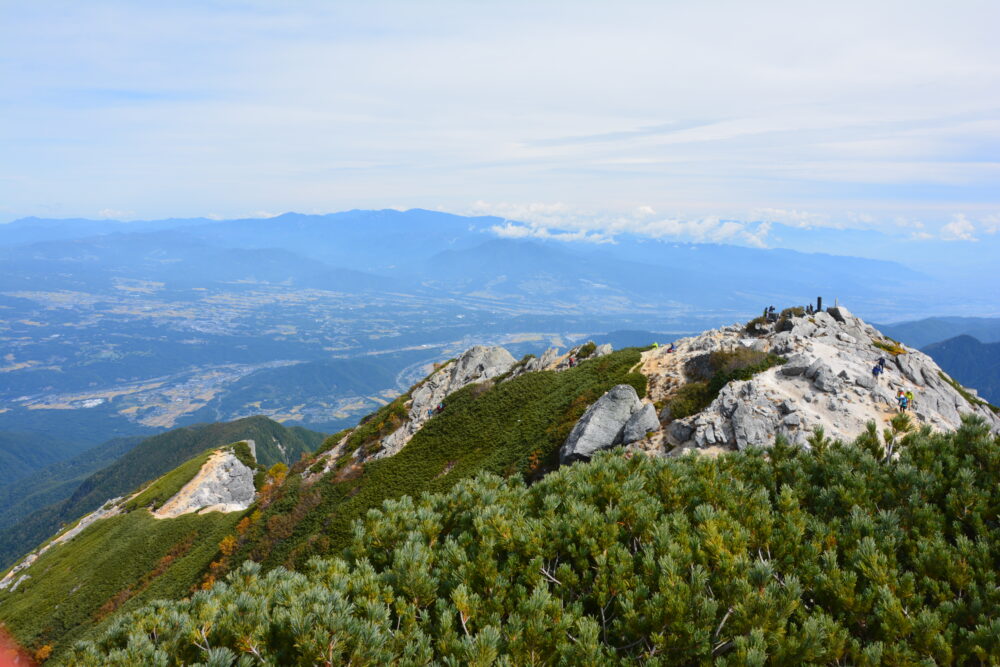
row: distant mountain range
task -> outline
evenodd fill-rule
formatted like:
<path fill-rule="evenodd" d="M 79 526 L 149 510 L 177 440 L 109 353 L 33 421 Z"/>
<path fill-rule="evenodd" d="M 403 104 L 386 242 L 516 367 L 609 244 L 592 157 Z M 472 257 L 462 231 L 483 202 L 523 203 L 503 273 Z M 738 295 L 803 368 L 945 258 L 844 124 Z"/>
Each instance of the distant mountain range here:
<path fill-rule="evenodd" d="M 994 317 L 932 317 L 920 320 L 878 325 L 885 334 L 914 347 L 920 348 L 958 336 L 970 336 L 984 343 L 1000 342 L 1000 318 Z"/>
<path fill-rule="evenodd" d="M 430 293 L 488 300 L 492 307 L 549 308 L 553 305 L 579 312 L 680 312 L 718 308 L 743 317 L 773 302 L 801 302 L 821 294 L 849 302 L 854 309 L 871 317 L 931 310 L 953 292 L 897 262 L 713 244 L 696 244 L 626 235 L 604 244 L 543 240 L 497 239 L 494 228 L 505 221 L 490 217 L 465 217 L 424 210 L 385 210 L 316 215 L 290 213 L 272 218 L 219 221 L 201 219 L 134 222 L 24 219 L 0 226 L 0 279 L 8 289 L 92 289 L 125 279 L 167 282 L 167 289 L 215 284 L 255 282 L 346 291 L 402 291 L 414 294 Z"/>

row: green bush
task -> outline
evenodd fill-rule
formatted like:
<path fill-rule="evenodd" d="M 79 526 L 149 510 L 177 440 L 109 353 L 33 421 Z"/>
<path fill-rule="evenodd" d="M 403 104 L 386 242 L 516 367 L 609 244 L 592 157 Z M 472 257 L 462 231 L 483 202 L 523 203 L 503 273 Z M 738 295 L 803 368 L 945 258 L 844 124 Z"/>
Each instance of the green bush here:
<path fill-rule="evenodd" d="M 232 451 L 235 457 L 252 470 L 255 470 L 262 467 L 255 459 L 249 445 L 245 440 L 232 444 Z"/>
<path fill-rule="evenodd" d="M 713 402 L 725 385 L 732 381 L 748 380 L 757 374 L 777 365 L 785 363 L 786 358 L 744 347 L 740 347 L 733 350 L 711 352 L 707 356 L 707 363 L 703 364 L 702 374 L 706 375 L 707 380 L 690 382 L 680 387 L 667 403 L 671 419 L 680 419 L 702 411 Z"/>
<path fill-rule="evenodd" d="M 779 319 L 788 319 L 792 317 L 800 317 L 805 316 L 806 312 L 804 307 L 798 306 L 786 308 L 781 311 Z"/>
<path fill-rule="evenodd" d="M 688 383 L 680 387 L 667 404 L 671 419 L 681 419 L 700 412 L 710 405 L 714 397 L 709 391 L 709 383 L 704 381 L 697 381 Z"/>
<path fill-rule="evenodd" d="M 747 322 L 745 326 L 745 331 L 751 334 L 759 334 L 765 329 L 768 323 L 767 318 L 763 316 L 759 316 Z"/>
<path fill-rule="evenodd" d="M 995 529 L 1000 519 L 1000 442 L 980 420 L 967 420 L 956 434 L 936 434 L 927 429 L 903 436 L 898 459 L 882 456 L 874 429 L 850 446 L 815 437 L 810 451 L 779 441 L 767 452 L 755 448 L 714 458 L 694 456 L 666 459 L 603 453 L 590 463 L 565 467 L 529 488 L 519 479 L 487 475 L 461 482 L 444 493 L 388 501 L 359 518 L 341 558 L 315 560 L 301 573 L 246 564 L 210 591 L 179 601 L 154 603 L 118 619 L 96 641 L 76 647 L 68 662 L 80 665 L 185 664 L 448 664 L 853 665 L 990 664 L 1000 663 L 1000 533 Z"/>
<path fill-rule="evenodd" d="M 887 352 L 894 357 L 902 354 L 906 354 L 906 349 L 901 344 L 896 341 L 890 340 L 872 340 L 874 346 Z"/>
<path fill-rule="evenodd" d="M 577 358 L 581 360 L 587 358 L 595 352 L 597 345 L 592 341 L 590 341 L 580 347 L 577 353 Z"/>

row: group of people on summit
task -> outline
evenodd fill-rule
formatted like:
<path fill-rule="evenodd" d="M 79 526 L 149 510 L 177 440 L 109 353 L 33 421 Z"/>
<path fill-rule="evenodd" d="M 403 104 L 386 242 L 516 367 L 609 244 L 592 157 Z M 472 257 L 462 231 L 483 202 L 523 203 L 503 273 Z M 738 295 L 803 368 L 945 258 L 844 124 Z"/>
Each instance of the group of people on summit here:
<path fill-rule="evenodd" d="M 899 389 L 897 393 L 896 399 L 898 406 L 900 412 L 904 412 L 908 409 L 914 407 L 914 395 L 912 391 L 908 390 Z M 887 361 L 884 357 L 880 357 L 872 370 L 873 377 L 876 383 L 884 372 Z"/>

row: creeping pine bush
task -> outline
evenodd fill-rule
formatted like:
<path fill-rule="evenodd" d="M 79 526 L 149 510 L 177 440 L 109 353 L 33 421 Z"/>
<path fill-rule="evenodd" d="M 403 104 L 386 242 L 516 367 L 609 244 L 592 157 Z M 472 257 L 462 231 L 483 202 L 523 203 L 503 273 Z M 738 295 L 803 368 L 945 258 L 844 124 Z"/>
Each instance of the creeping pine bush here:
<path fill-rule="evenodd" d="M 707 355 L 705 379 L 694 381 L 680 387 L 668 403 L 671 419 L 680 419 L 697 413 L 707 408 L 729 382 L 736 380 L 747 380 L 771 367 L 785 363 L 786 359 L 776 355 L 748 348 L 738 348 L 733 350 L 715 351 Z"/>
<path fill-rule="evenodd" d="M 830 442 L 817 432 L 806 450 L 778 440 L 769 451 L 754 449 L 713 458 L 693 456 L 670 460 L 606 453 L 591 462 L 563 468 L 528 488 L 519 477 L 482 476 L 460 482 L 446 492 L 388 501 L 356 523 L 352 541 L 339 557 L 314 559 L 303 573 L 245 564 L 214 588 L 182 601 L 153 603 L 117 620 L 100 638 L 76 646 L 66 662 L 76 665 L 192 664 L 233 665 L 390 664 L 520 665 L 689 664 L 752 665 L 854 664 L 997 664 L 1000 660 L 1000 590 L 996 563 L 1000 561 L 1000 442 L 980 420 L 968 418 L 956 433 L 903 432 L 891 457 L 873 427 L 852 444 Z"/>

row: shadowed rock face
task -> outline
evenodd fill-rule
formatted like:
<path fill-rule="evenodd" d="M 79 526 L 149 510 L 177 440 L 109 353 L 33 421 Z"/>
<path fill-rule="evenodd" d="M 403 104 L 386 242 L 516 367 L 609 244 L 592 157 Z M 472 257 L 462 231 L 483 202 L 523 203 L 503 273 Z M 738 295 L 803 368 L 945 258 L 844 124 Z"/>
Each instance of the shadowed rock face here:
<path fill-rule="evenodd" d="M 229 512 L 245 510 L 255 499 L 255 491 L 253 480 L 254 472 L 237 458 L 230 450 L 220 450 L 212 455 L 195 476 L 174 496 L 153 514 L 158 518 L 170 518 L 194 512 L 217 511 Z"/>
<path fill-rule="evenodd" d="M 634 415 L 638 417 L 633 426 L 633 432 L 639 429 L 647 422 L 646 407 L 650 410 L 656 425 L 652 430 L 657 430 L 659 426 L 654 410 L 651 405 L 644 406 L 633 387 L 625 384 L 615 386 L 589 407 L 574 427 L 560 451 L 560 460 L 563 464 L 591 458 L 595 452 L 624 443 L 626 426 L 632 419 Z M 640 438 L 646 434 L 643 428 Z"/>
<path fill-rule="evenodd" d="M 651 404 L 645 403 L 640 409 L 633 413 L 625 424 L 622 436 L 622 443 L 627 444 L 638 441 L 646 437 L 647 433 L 654 432 L 660 430 L 660 424 L 655 407 Z"/>

